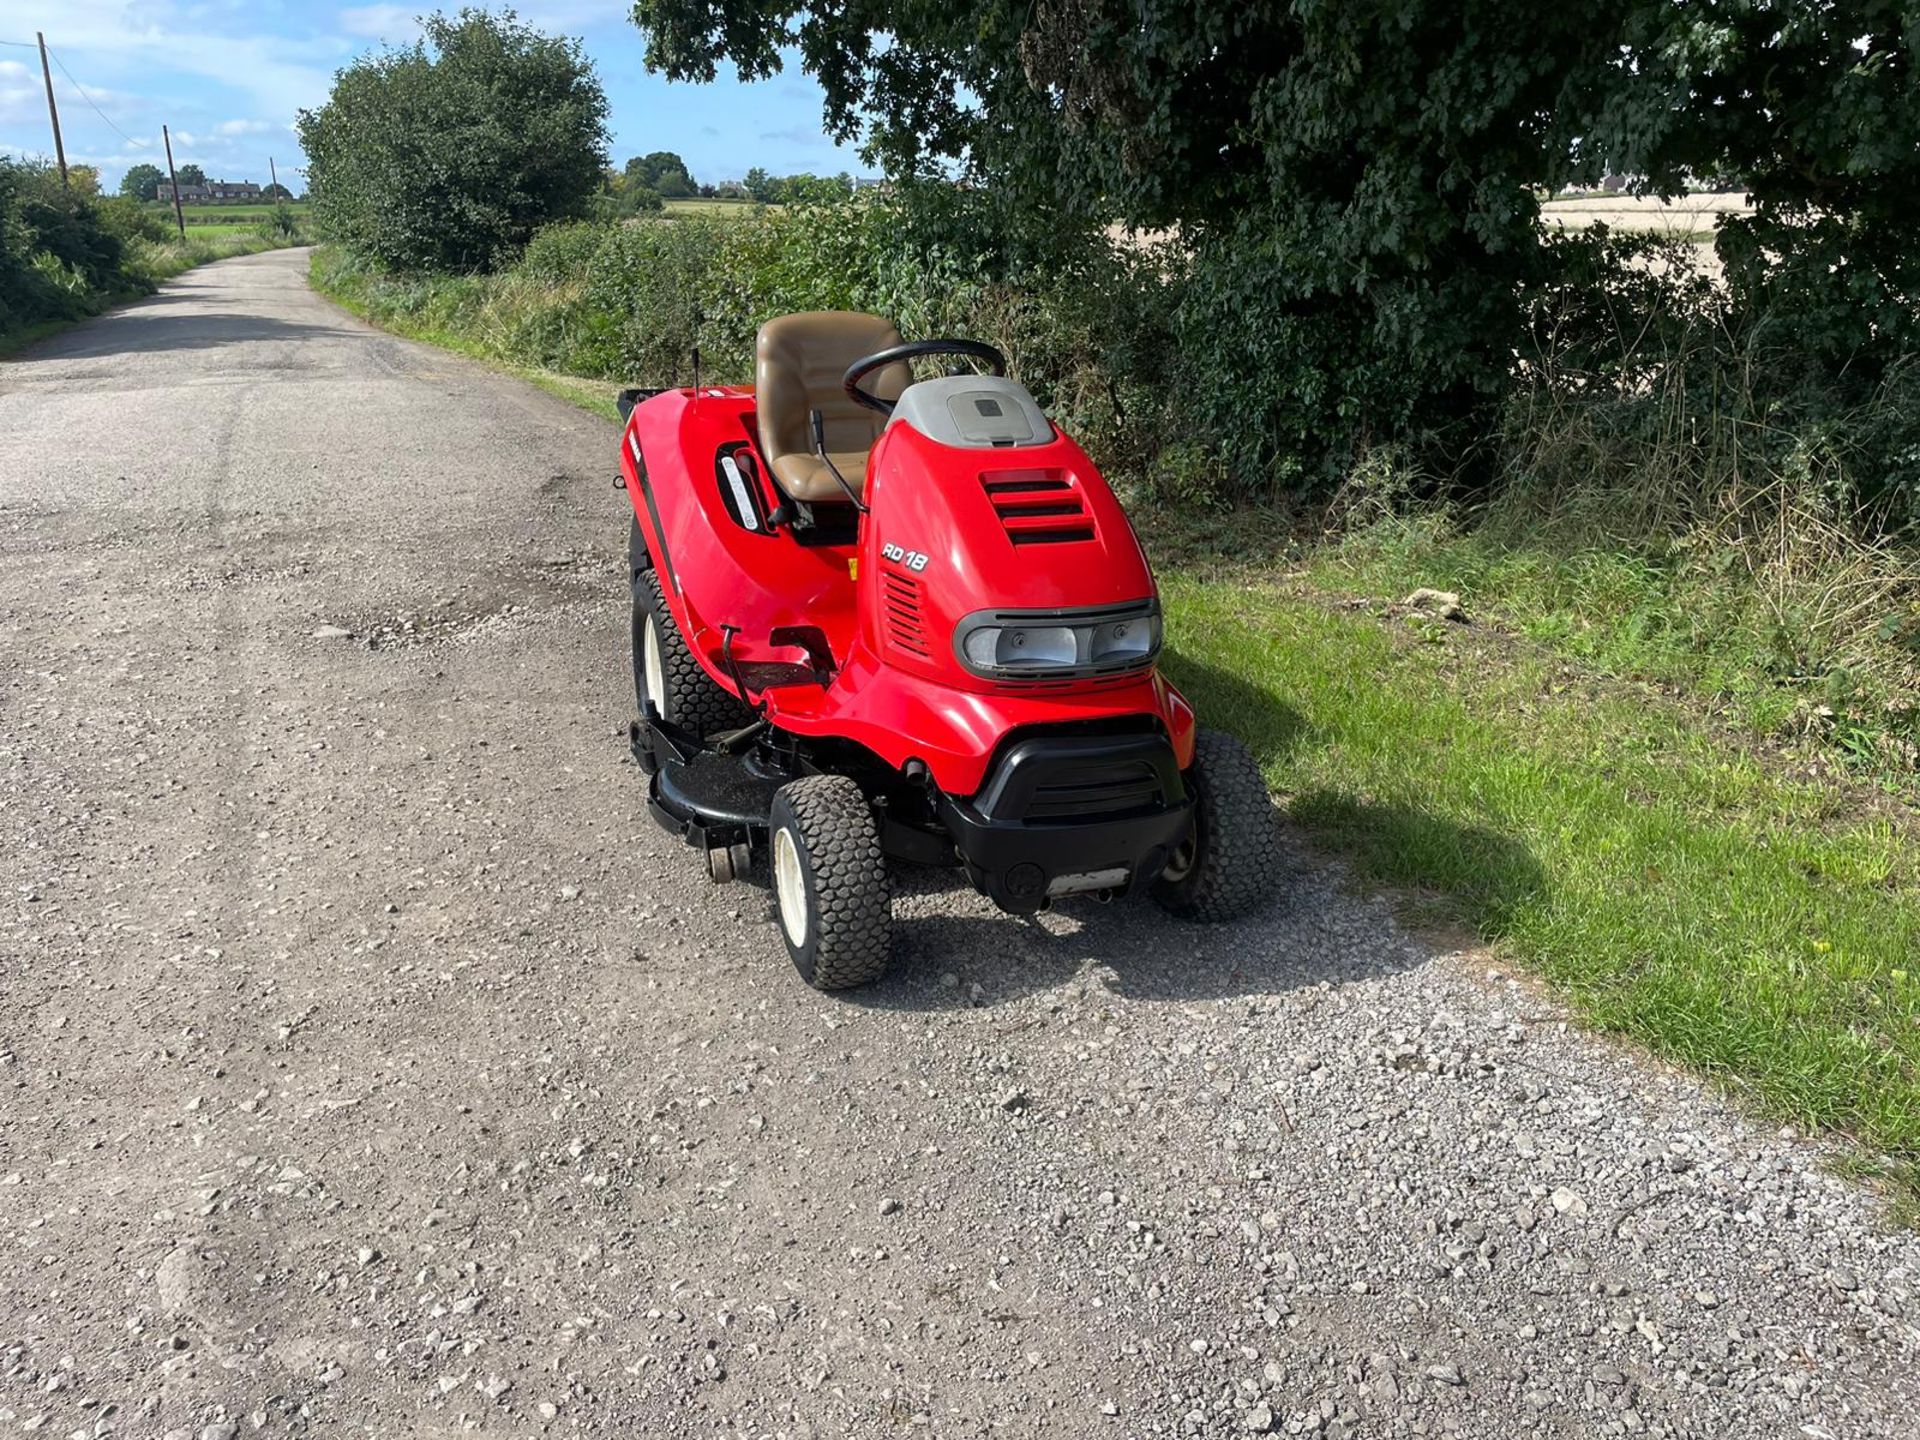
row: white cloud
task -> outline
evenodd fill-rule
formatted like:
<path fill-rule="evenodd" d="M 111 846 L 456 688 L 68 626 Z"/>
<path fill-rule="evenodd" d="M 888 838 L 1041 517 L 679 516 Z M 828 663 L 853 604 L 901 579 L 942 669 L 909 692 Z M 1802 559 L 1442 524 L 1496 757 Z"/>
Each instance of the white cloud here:
<path fill-rule="evenodd" d="M 231 119 L 219 123 L 215 128 L 217 134 L 231 137 L 267 133 L 277 129 L 272 122 L 254 119 Z"/>
<path fill-rule="evenodd" d="M 346 34 L 371 39 L 399 42 L 410 41 L 418 31 L 417 9 L 395 4 L 374 4 L 342 10 L 337 17 L 337 23 Z"/>
<path fill-rule="evenodd" d="M 0 124 L 30 125 L 37 114 L 44 117 L 44 99 L 36 76 L 32 76 L 25 65 L 11 61 L 0 61 Z"/>
<path fill-rule="evenodd" d="M 26 30 L 45 29 L 49 44 L 97 100 L 108 76 L 127 83 L 160 75 L 185 75 L 251 95 L 262 110 L 285 111 L 321 103 L 330 89 L 333 69 L 354 47 L 338 35 L 283 36 L 263 32 L 249 5 L 223 9 L 168 0 L 154 0 L 137 7 L 124 0 L 8 0 L 9 22 Z"/>

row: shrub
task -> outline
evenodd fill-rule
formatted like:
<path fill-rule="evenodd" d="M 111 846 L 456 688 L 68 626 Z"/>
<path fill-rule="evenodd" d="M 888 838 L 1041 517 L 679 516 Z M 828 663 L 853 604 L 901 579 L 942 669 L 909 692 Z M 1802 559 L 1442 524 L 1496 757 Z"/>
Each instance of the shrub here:
<path fill-rule="evenodd" d="M 110 295 L 129 288 L 132 283 L 123 266 L 128 244 L 109 224 L 109 211 L 86 194 L 61 186 L 56 173 L 47 164 L 0 156 L 0 333 L 47 320 L 75 318 L 90 313 Z"/>
<path fill-rule="evenodd" d="M 608 102 L 578 42 L 545 36 L 512 18 L 469 9 L 453 18 L 438 13 L 423 19 L 424 37 L 410 47 L 363 58 L 339 73 L 328 101 L 317 110 L 302 111 L 297 126 L 308 161 L 315 224 L 356 250 L 397 269 L 493 269 L 512 261 L 540 224 L 584 212 L 601 184 Z"/>

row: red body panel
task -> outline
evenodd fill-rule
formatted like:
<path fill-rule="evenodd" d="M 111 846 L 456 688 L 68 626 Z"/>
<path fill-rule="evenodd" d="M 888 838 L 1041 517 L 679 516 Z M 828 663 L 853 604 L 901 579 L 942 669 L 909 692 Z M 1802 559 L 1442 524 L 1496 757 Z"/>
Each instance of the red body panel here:
<path fill-rule="evenodd" d="M 814 625 L 823 631 L 840 669 L 829 687 L 797 683 L 760 692 L 772 721 L 795 734 L 855 740 L 895 768 L 919 758 L 945 793 L 966 797 L 978 790 L 999 739 L 1017 727 L 1149 714 L 1164 723 L 1182 769 L 1192 762 L 1194 717 L 1188 704 L 1154 671 L 1086 680 L 995 682 L 968 673 L 951 648 L 955 623 L 976 610 L 1092 607 L 1143 600 L 1157 593 L 1145 557 L 1119 503 L 1081 448 L 1062 434 L 1045 446 L 981 450 L 943 446 L 901 423 L 888 428 L 873 448 L 866 495 L 870 509 L 854 545 L 802 545 L 786 531 L 748 530 L 729 512 L 715 466 L 722 446 L 745 444 L 755 458 L 743 480 L 758 491 L 762 516 L 779 502 L 757 452 L 751 390 L 730 388 L 666 391 L 635 407 L 622 448 L 622 474 L 674 615 L 696 656 L 716 680 L 733 690 L 722 659 L 722 625 L 737 626 L 733 652 L 740 661 L 803 659 L 799 651 L 772 647 L 767 637 L 779 625 Z"/>

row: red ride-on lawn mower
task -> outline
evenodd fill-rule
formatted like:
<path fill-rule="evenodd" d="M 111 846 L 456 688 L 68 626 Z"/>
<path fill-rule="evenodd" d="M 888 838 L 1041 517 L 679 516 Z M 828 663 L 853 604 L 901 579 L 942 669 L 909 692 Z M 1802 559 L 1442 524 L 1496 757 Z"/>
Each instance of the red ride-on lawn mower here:
<path fill-rule="evenodd" d="M 1148 891 L 1171 913 L 1207 921 L 1242 915 L 1271 893 L 1276 881 L 1276 819 L 1256 764 L 1238 741 L 1197 727 L 1190 706 L 1155 670 L 1163 626 L 1153 577 L 1127 517 L 1085 453 L 1051 424 L 992 347 L 958 338 L 906 342 L 882 317 L 818 311 L 775 318 L 758 333 L 756 386 L 623 392 L 622 477 L 635 509 L 630 541 L 634 675 L 640 716 L 630 735 L 658 820 L 703 852 L 715 881 L 744 878 L 758 855 L 768 860 L 781 930 L 801 976 L 821 990 L 863 985 L 884 973 L 891 943 L 889 863 L 956 865 L 1004 911 L 1030 915 L 1064 896 Z M 936 355 L 981 363 L 992 372 L 915 380 L 909 363 Z"/>

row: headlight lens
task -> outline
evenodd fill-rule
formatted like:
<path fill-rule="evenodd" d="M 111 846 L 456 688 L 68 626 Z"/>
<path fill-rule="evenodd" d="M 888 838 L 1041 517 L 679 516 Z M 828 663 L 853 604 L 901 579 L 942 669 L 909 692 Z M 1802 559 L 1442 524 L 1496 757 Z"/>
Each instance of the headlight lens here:
<path fill-rule="evenodd" d="M 1094 663 L 1119 662 L 1144 659 L 1158 649 L 1158 616 L 1144 616 L 1139 618 L 1114 621 L 1095 627 L 1090 640 L 1090 657 Z"/>
<path fill-rule="evenodd" d="M 1160 648 L 1162 627 L 1157 602 L 1077 612 L 980 612 L 963 620 L 956 632 L 956 650 L 965 667 L 984 678 L 1064 678 L 1129 670 L 1149 663 Z"/>
<path fill-rule="evenodd" d="M 1078 640 L 1073 628 L 1061 626 L 993 626 L 976 629 L 967 638 L 967 657 L 983 668 L 1004 669 L 1040 669 L 1074 665 L 1078 657 Z"/>

